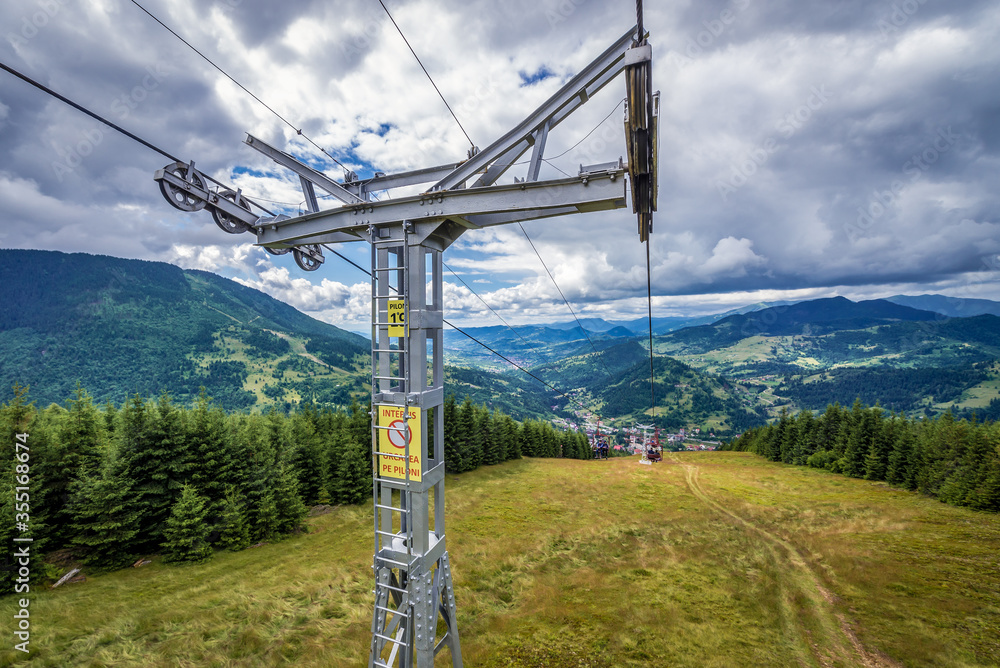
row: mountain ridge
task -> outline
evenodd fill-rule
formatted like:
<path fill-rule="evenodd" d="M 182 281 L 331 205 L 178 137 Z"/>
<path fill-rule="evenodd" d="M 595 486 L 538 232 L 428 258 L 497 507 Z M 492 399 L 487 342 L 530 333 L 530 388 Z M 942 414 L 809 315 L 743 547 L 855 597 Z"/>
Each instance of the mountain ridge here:
<path fill-rule="evenodd" d="M 304 383 L 303 391 L 320 371 L 304 364 L 302 353 L 319 357 L 334 379 L 348 381 L 356 357 L 370 350 L 366 339 L 314 319 L 265 294 L 209 272 L 182 269 L 167 263 L 59 251 L 1 250 L 0 255 L 0 281 L 10 296 L 0 304 L 0 397 L 8 396 L 13 383 L 32 386 L 31 397 L 45 404 L 65 401 L 79 381 L 98 401 L 120 401 L 132 392 L 147 395 L 167 390 L 183 401 L 192 398 L 204 384 L 220 405 L 230 409 L 247 408 L 258 403 L 278 400 L 278 382 L 269 382 L 268 374 Z M 271 332 L 294 334 L 291 343 Z M 340 397 L 349 403 L 349 391 Z M 362 388 L 352 381 L 354 392 Z"/>

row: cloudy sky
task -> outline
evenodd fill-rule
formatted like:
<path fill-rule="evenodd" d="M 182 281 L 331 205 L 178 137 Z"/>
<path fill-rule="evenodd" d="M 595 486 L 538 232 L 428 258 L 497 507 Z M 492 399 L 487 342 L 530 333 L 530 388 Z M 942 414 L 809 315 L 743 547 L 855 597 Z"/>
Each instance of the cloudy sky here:
<path fill-rule="evenodd" d="M 655 316 L 710 313 L 758 301 L 843 295 L 853 299 L 928 292 L 1000 300 L 1000 5 L 993 0 L 647 0 L 645 22 L 654 51 L 654 87 L 661 91 L 660 196 L 651 249 Z M 331 323 L 362 330 L 369 314 L 367 277 L 335 256 L 313 274 L 253 247 L 250 235 L 226 235 L 206 212 L 184 213 L 166 204 L 151 176 L 169 161 L 7 74 L 0 71 L 0 247 L 76 251 L 164 261 L 234 277 Z M 139 0 L 141 4 L 333 155 L 365 177 L 463 160 L 470 145 L 376 0 Z M 296 179 L 242 143 L 248 131 L 342 178 L 343 171 L 129 0 L 7 0 L 0 5 L 0 60 L 209 173 L 288 213 L 297 212 L 303 198 Z M 529 113 L 635 23 L 633 0 L 385 0 L 388 7 L 475 143 L 484 148 Z M 524 226 L 579 315 L 625 320 L 645 315 L 645 257 L 630 209 L 529 222 Z M 572 317 L 520 230 L 507 226 L 468 232 L 445 254 L 445 262 L 511 323 L 563 321 Z M 621 76 L 550 135 L 542 179 L 624 155 Z M 447 317 L 460 324 L 492 325 L 500 322 L 449 273 Z M 370 260 L 367 246 L 358 242 L 337 249 L 364 266 Z"/>

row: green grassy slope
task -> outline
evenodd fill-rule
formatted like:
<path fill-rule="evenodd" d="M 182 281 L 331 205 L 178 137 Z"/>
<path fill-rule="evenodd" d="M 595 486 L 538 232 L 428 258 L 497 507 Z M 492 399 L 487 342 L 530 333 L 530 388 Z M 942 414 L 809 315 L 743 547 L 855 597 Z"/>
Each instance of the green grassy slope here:
<path fill-rule="evenodd" d="M 879 484 L 767 462 L 745 453 L 679 453 L 654 466 L 639 466 L 634 458 L 605 461 L 520 460 L 448 478 L 448 540 L 466 666 L 857 666 L 970 667 L 995 665 L 1000 647 L 1000 517 L 959 509 Z M 366 662 L 371 622 L 371 508 L 342 507 L 310 521 L 311 533 L 243 552 L 219 554 L 208 564 L 172 567 L 160 563 L 89 578 L 86 582 L 31 594 L 32 665 L 57 667 L 102 666 L 154 668 L 183 665 L 355 667 Z M 24 660 L 9 644 L 0 649 L 0 666 Z M 15 599 L 0 600 L 0 617 L 13 619 Z"/>

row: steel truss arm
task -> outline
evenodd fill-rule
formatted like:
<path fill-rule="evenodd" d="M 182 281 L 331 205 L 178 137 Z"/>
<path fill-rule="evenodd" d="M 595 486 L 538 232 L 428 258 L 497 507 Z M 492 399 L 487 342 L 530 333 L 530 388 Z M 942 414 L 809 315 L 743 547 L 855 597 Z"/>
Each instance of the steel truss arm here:
<path fill-rule="evenodd" d="M 310 199 L 315 200 L 315 195 L 310 196 L 311 185 L 316 185 L 346 204 L 351 204 L 368 200 L 367 193 L 435 181 L 447 175 L 463 164 L 462 162 L 392 174 L 381 174 L 371 179 L 341 184 L 322 173 L 304 164 L 289 154 L 268 144 L 260 139 L 248 134 L 245 143 L 285 167 L 298 174 L 303 181 L 303 189 L 308 206 Z"/>
<path fill-rule="evenodd" d="M 585 212 L 623 208 L 625 204 L 625 181 L 623 168 L 614 168 L 566 179 L 527 183 L 521 183 L 478 189 L 433 192 L 399 199 L 348 206 L 263 225 L 258 228 L 258 244 L 268 246 L 298 245 L 307 243 L 348 241 L 365 239 L 369 225 L 398 224 L 402 221 L 451 220 L 466 228 L 476 228 L 530 219 Z"/>
<path fill-rule="evenodd" d="M 302 163 L 289 154 L 276 148 L 249 134 L 244 142 L 251 147 L 267 156 L 276 162 L 296 173 L 306 182 L 316 185 L 346 204 L 350 204 L 362 201 L 360 197 L 346 189 L 343 185 L 331 179 L 324 174 Z M 309 201 L 309 193 L 305 192 L 306 198 Z"/>
<path fill-rule="evenodd" d="M 475 183 L 475 187 L 492 185 L 519 157 L 539 140 L 544 141 L 544 136 L 624 69 L 625 50 L 636 38 L 638 28 L 633 28 L 621 37 L 609 48 L 522 122 L 491 145 L 465 162 L 432 187 L 433 191 L 457 189 L 479 172 L 487 170 Z M 537 172 L 537 163 L 541 156 L 541 150 L 533 159 L 532 171 Z"/>

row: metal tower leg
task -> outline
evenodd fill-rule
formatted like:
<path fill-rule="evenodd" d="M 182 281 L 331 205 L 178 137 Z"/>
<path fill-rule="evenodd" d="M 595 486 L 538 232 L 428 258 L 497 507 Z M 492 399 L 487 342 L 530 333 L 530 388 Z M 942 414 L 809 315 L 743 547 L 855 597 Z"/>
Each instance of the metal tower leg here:
<path fill-rule="evenodd" d="M 372 434 L 375 596 L 369 668 L 433 668 L 437 652 L 448 646 L 454 668 L 462 667 L 453 585 L 445 542 L 444 507 L 442 270 L 441 249 L 425 239 L 413 239 L 413 226 L 405 224 L 368 229 L 372 250 Z M 430 515 L 432 493 L 434 516 Z"/>

